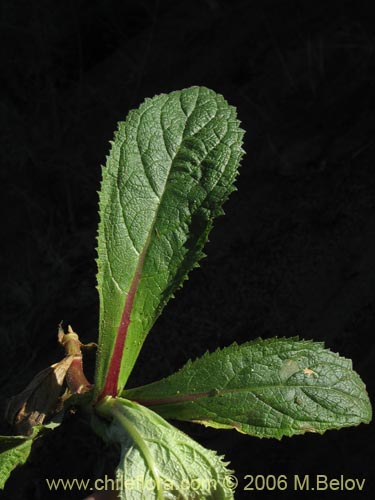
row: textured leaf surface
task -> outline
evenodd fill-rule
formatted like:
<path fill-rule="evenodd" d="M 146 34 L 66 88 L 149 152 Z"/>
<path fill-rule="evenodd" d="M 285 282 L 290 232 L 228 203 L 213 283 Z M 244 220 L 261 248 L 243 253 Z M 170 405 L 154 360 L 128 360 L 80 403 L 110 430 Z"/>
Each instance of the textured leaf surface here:
<path fill-rule="evenodd" d="M 33 440 L 37 433 L 37 429 L 34 429 L 34 432 L 33 436 L 0 436 L 0 489 L 4 488 L 5 483 L 13 470 L 19 465 L 24 464 L 28 458 L 31 451 Z"/>
<path fill-rule="evenodd" d="M 112 399 L 108 404 L 105 399 L 99 411 L 107 417 L 114 418 L 107 429 L 107 440 L 121 444 L 121 459 L 116 472 L 118 483 L 124 486 L 119 498 L 130 500 L 202 500 L 208 499 L 225 500 L 233 499 L 233 492 L 227 487 L 231 482 L 230 473 L 222 459 L 214 452 L 206 449 L 167 422 L 157 414 L 146 408 L 131 402 L 118 398 L 116 401 Z M 99 432 L 103 437 L 103 428 Z"/>
<path fill-rule="evenodd" d="M 352 362 L 325 348 L 322 343 L 295 339 L 275 338 L 265 340 L 259 339 L 239 346 L 235 344 L 189 363 L 179 371 L 165 379 L 139 388 L 124 391 L 123 396 L 150 407 L 164 417 L 198 422 L 211 427 L 234 428 L 241 432 L 261 437 L 280 437 L 307 432 L 322 432 L 326 430 L 367 423 L 371 420 L 371 407 L 365 387 L 357 373 L 352 370 Z"/>
<path fill-rule="evenodd" d="M 222 213 L 222 205 L 234 188 L 233 184 L 242 153 L 242 131 L 236 118 L 235 108 L 229 106 L 223 97 L 204 87 L 194 87 L 148 99 L 136 110 L 130 111 L 125 122 L 120 123 L 103 174 L 100 196 L 100 219 L 98 239 L 98 287 L 100 300 L 99 353 L 97 360 L 95 383 L 97 393 L 115 395 L 124 386 L 147 334 L 163 307 L 203 255 L 202 250 L 215 217 Z"/>

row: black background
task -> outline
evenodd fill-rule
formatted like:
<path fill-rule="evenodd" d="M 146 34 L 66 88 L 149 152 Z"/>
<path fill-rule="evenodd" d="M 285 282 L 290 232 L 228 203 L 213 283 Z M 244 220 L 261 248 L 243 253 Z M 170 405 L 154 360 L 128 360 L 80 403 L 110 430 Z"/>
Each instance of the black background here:
<path fill-rule="evenodd" d="M 104 162 L 117 121 L 124 120 L 129 109 L 137 107 L 145 97 L 194 85 L 205 85 L 223 94 L 237 109 L 246 133 L 244 158 L 236 191 L 226 205 L 226 216 L 218 219 L 206 250 L 208 257 L 164 311 L 146 342 L 128 385 L 139 385 L 167 375 L 206 350 L 258 337 L 298 335 L 324 341 L 330 348 L 352 359 L 374 402 L 375 209 L 374 24 L 369 2 L 347 1 L 335 2 L 190 0 L 186 1 L 17 1 L 1 1 L 1 149 L 1 323 L 0 381 L 3 398 L 20 391 L 37 372 L 62 357 L 55 338 L 58 321 L 72 324 L 84 342 L 97 338 L 98 299 L 95 287 L 95 244 L 100 166 Z M 227 455 L 240 481 L 236 498 L 302 498 L 290 488 L 285 492 L 242 492 L 245 474 L 286 474 L 291 486 L 293 474 L 325 474 L 331 477 L 366 478 L 365 492 L 310 492 L 308 498 L 367 498 L 374 490 L 374 425 L 328 432 L 323 436 L 310 434 L 279 441 L 257 439 L 227 431 L 180 425 L 198 441 Z M 85 495 L 76 491 L 52 494 L 45 488 L 44 477 L 101 477 L 116 460 L 78 415 L 34 450 L 30 464 L 14 472 L 1 498 L 30 499 L 82 499 Z M 87 353 L 86 369 L 92 379 L 95 353 Z"/>

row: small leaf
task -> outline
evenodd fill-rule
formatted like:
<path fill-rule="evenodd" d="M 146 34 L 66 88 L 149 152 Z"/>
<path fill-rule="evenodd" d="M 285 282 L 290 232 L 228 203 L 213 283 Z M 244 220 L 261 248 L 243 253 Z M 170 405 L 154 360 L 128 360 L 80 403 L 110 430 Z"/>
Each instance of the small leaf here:
<path fill-rule="evenodd" d="M 30 454 L 33 441 L 36 437 L 41 427 L 34 427 L 33 434 L 32 436 L 0 436 L 0 489 L 3 489 L 5 484 L 11 473 L 17 466 L 25 463 Z"/>
<path fill-rule="evenodd" d="M 98 286 L 100 305 L 99 345 L 95 378 L 96 396 L 115 395 L 124 387 L 147 334 L 165 305 L 203 256 L 202 249 L 207 240 L 214 218 L 222 213 L 222 205 L 234 189 L 233 185 L 242 153 L 243 132 L 236 117 L 236 110 L 228 104 L 222 96 L 204 87 L 193 87 L 185 90 L 160 95 L 146 101 L 136 110 L 130 111 L 125 122 L 120 122 L 103 174 L 100 195 L 100 221 L 98 235 Z"/>
<path fill-rule="evenodd" d="M 97 407 L 99 413 L 112 420 L 104 432 L 102 424 L 98 430 L 102 438 L 105 431 L 107 440 L 121 444 L 121 458 L 116 473 L 117 483 L 121 486 L 120 499 L 127 500 L 228 500 L 233 499 L 231 488 L 231 473 L 222 460 L 215 452 L 206 449 L 150 410 L 135 403 L 119 398 L 105 398 Z"/>
<path fill-rule="evenodd" d="M 300 340 L 296 338 L 275 338 L 266 340 L 258 339 L 239 346 L 235 344 L 189 363 L 178 372 L 162 380 L 142 387 L 124 391 L 123 396 L 151 408 L 164 417 L 197 422 L 217 428 L 233 428 L 241 432 L 255 436 L 279 438 L 307 432 L 318 432 L 370 422 L 372 414 L 371 406 L 364 383 L 353 369 L 351 361 L 325 348 L 322 343 Z"/>

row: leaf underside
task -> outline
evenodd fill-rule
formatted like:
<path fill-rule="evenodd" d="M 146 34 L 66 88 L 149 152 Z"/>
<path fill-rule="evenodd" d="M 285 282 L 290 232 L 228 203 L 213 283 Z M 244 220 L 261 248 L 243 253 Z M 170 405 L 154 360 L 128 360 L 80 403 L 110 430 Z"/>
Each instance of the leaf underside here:
<path fill-rule="evenodd" d="M 130 112 L 125 122 L 119 124 L 103 174 L 100 195 L 100 221 L 98 235 L 98 287 L 100 303 L 99 347 L 95 379 L 96 395 L 116 395 L 125 385 L 146 336 L 162 309 L 186 278 L 188 273 L 204 255 L 202 250 L 212 226 L 213 218 L 223 213 L 222 205 L 234 189 L 233 185 L 242 153 L 242 131 L 237 120 L 235 108 L 229 106 L 223 97 L 204 87 L 193 87 L 185 90 L 160 95 L 147 100 L 137 109 Z"/>
<path fill-rule="evenodd" d="M 322 433 L 327 430 L 367 423 L 371 420 L 372 410 L 365 386 L 357 373 L 352 370 L 352 362 L 325 348 L 322 343 L 288 338 L 274 338 L 265 340 L 259 339 L 240 345 L 235 344 L 188 363 L 179 371 L 163 380 L 142 387 L 124 391 L 123 396 L 151 408 L 164 417 L 197 422 L 217 428 L 233 428 L 241 432 L 255 436 L 279 438 L 307 432 Z"/>
<path fill-rule="evenodd" d="M 118 398 L 106 410 L 107 416 L 112 416 L 114 420 L 107 426 L 106 437 L 111 442 L 121 443 L 121 459 L 116 471 L 117 484 L 121 487 L 120 498 L 126 500 L 233 500 L 233 493 L 229 488 L 231 471 L 226 468 L 226 464 L 215 452 L 206 449 L 152 411 L 129 401 Z"/>

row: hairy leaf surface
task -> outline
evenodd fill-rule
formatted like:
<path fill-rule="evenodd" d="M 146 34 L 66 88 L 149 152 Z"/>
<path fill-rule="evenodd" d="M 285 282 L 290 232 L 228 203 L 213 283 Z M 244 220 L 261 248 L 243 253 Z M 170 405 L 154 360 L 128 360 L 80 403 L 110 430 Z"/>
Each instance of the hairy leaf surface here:
<path fill-rule="evenodd" d="M 100 220 L 98 238 L 98 287 L 100 300 L 99 353 L 97 360 L 95 383 L 97 394 L 115 396 L 126 382 L 146 336 L 164 306 L 203 255 L 202 250 L 212 226 L 213 218 L 222 213 L 222 205 L 234 189 L 233 185 L 242 153 L 242 131 L 236 118 L 235 108 L 229 106 L 223 97 L 204 87 L 194 87 L 148 99 L 136 110 L 130 111 L 125 122 L 120 122 L 103 174 L 100 196 Z"/>
<path fill-rule="evenodd" d="M 34 428 L 34 432 L 32 436 L 0 436 L 0 489 L 3 489 L 5 484 L 11 473 L 16 467 L 25 463 L 30 454 L 33 441 L 38 432 L 38 428 Z"/>
<path fill-rule="evenodd" d="M 211 427 L 234 428 L 241 432 L 261 437 L 280 437 L 309 432 L 322 433 L 326 430 L 367 423 L 371 420 L 371 406 L 365 386 L 357 373 L 352 370 L 352 362 L 325 348 L 322 343 L 295 339 L 275 338 L 265 340 L 259 339 L 240 345 L 233 345 L 188 363 L 179 371 L 163 380 L 142 387 L 124 391 L 124 397 L 136 401 L 153 409 L 165 418 L 195 421 Z"/>
<path fill-rule="evenodd" d="M 119 398 L 108 401 L 104 400 L 98 411 L 112 420 L 106 431 L 106 439 L 121 444 L 121 458 L 116 472 L 118 484 L 122 489 L 119 498 L 129 500 L 228 500 L 233 499 L 233 494 L 229 486 L 231 482 L 230 472 L 222 460 L 215 452 L 206 449 L 152 411 L 135 403 Z M 102 437 L 104 427 L 99 430 Z"/>

